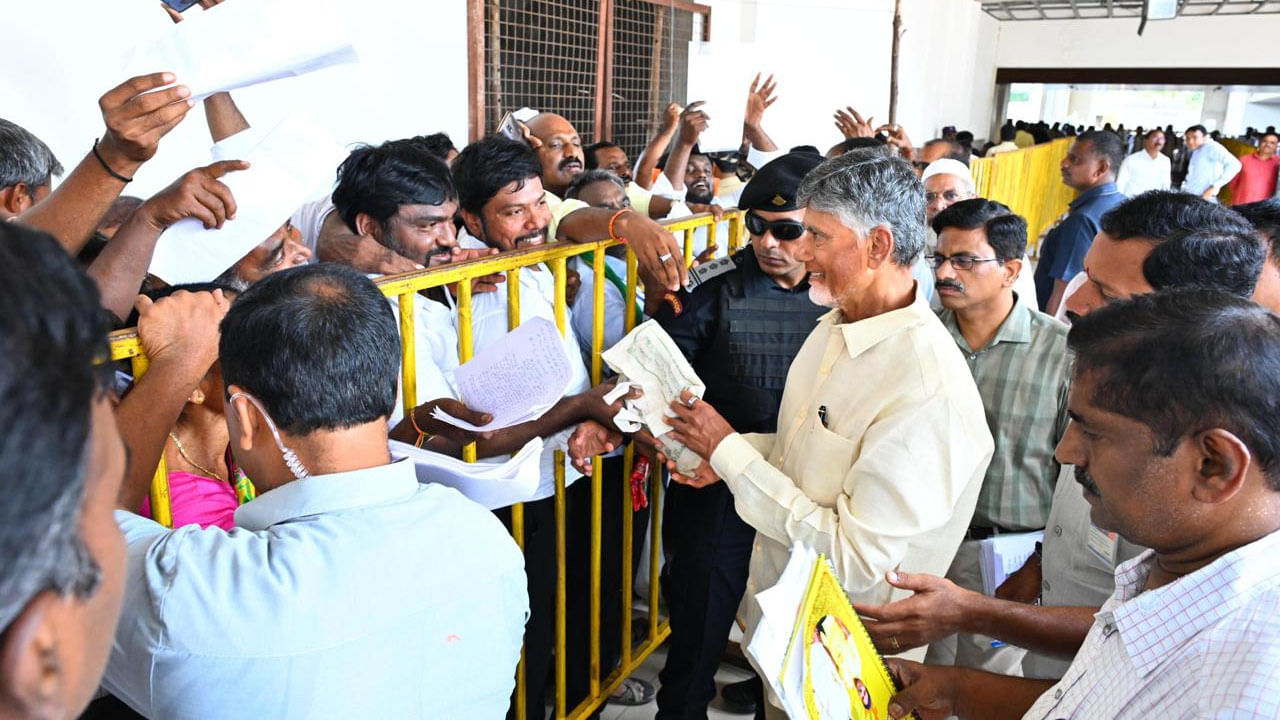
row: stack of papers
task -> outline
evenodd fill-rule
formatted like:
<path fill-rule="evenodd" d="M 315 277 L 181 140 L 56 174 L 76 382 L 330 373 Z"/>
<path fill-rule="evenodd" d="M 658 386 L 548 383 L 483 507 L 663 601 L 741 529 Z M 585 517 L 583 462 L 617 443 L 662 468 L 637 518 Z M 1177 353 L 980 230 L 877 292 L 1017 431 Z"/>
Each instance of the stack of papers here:
<path fill-rule="evenodd" d="M 572 366 L 564 348 L 563 340 L 554 323 L 544 318 L 533 318 L 524 323 L 456 369 L 453 375 L 459 398 L 469 409 L 492 414 L 493 420 L 486 426 L 477 426 L 452 416 L 437 407 L 432 416 L 461 428 L 474 431 L 487 431 L 501 429 L 539 418 L 565 395 L 573 380 Z"/>
<path fill-rule="evenodd" d="M 394 460 L 409 459 L 414 463 L 419 482 L 439 484 L 454 488 L 473 501 L 491 510 L 527 501 L 536 493 L 540 478 L 540 458 L 543 447 L 542 438 L 535 438 L 504 462 L 484 462 L 470 463 L 394 440 L 389 442 L 391 454 Z"/>
<path fill-rule="evenodd" d="M 1034 552 L 1035 544 L 1043 540 L 1043 531 L 1026 533 L 997 535 L 980 541 L 979 556 L 984 593 L 989 596 L 993 596 L 996 590 L 1011 574 L 1021 568 Z"/>
<path fill-rule="evenodd" d="M 191 90 L 192 99 L 198 100 L 218 92 L 229 91 L 287 77 L 301 75 L 334 65 L 355 62 L 358 58 L 348 36 L 346 22 L 331 0 L 254 0 L 250 2 L 229 2 L 204 11 L 187 13 L 182 22 L 167 30 L 159 39 L 135 49 L 127 62 L 128 76 L 168 71 Z"/>
<path fill-rule="evenodd" d="M 652 435 L 663 443 L 663 453 L 676 463 L 678 472 L 690 475 L 703 461 L 681 444 L 664 437 L 672 429 L 666 420 L 670 415 L 670 403 L 680 400 L 681 392 L 687 389 L 699 399 L 705 392 L 705 387 L 680 350 L 657 322 L 650 319 L 639 326 L 601 356 L 604 362 L 621 376 L 619 387 L 628 382 L 639 386 L 643 392 L 643 397 L 628 401 L 619 419 L 624 422 L 643 423 Z"/>

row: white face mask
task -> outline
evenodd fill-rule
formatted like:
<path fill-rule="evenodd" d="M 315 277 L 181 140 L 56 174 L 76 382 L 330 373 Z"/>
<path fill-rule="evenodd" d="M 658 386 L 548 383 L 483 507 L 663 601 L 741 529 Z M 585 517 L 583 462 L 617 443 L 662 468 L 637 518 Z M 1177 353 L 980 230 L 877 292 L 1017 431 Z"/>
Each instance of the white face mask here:
<path fill-rule="evenodd" d="M 244 397 L 258 410 L 264 419 L 271 433 L 287 467 L 297 480 L 309 477 L 310 473 L 292 449 L 284 445 L 275 423 L 257 398 L 243 391 L 232 394 L 229 400 L 232 404 L 238 397 Z"/>

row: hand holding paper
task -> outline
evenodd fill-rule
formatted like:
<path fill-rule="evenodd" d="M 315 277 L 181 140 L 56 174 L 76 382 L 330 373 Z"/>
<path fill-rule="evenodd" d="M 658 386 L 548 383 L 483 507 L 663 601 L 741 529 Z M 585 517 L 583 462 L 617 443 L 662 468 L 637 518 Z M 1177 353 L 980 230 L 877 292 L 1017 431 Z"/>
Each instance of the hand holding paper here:
<path fill-rule="evenodd" d="M 572 381 L 572 370 L 559 332 L 551 321 L 544 318 L 532 318 L 455 370 L 454 378 L 462 401 L 474 410 L 492 415 L 493 421 L 482 427 L 455 418 L 437 408 L 432 416 L 458 427 L 470 430 L 496 430 L 536 419 L 557 403 L 564 395 Z"/>

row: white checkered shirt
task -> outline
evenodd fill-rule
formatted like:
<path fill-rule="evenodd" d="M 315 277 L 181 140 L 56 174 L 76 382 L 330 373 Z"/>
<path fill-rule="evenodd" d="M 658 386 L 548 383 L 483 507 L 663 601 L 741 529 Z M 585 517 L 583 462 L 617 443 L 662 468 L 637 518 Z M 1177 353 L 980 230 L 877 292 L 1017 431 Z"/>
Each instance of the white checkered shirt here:
<path fill-rule="evenodd" d="M 1151 550 L 1116 568 L 1116 590 L 1097 615 L 1086 640 L 1062 680 L 1038 699 L 1023 719 L 1094 718 L 1280 718 L 1280 567 L 1275 559 L 1280 552 L 1280 532 L 1273 532 L 1170 584 L 1142 592 L 1155 561 Z"/>

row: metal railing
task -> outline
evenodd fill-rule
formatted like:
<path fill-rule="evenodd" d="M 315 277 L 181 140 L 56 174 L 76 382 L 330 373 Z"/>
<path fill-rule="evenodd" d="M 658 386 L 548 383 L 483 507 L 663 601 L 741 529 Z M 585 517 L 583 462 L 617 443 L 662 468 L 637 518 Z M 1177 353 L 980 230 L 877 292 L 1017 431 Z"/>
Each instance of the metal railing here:
<path fill-rule="evenodd" d="M 591 714 L 667 637 L 670 627 L 658 617 L 658 602 L 662 488 L 661 468 L 653 467 L 649 480 L 650 520 L 649 606 L 647 638 L 637 647 L 632 646 L 633 529 L 630 493 L 622 492 L 622 565 L 621 660 L 617 668 L 601 678 L 600 623 L 602 488 L 602 458 L 594 458 L 590 481 L 592 490 L 590 554 L 589 659 L 588 696 L 572 709 L 567 707 L 566 632 L 566 484 L 563 452 L 555 452 L 556 585 L 555 648 L 555 717 L 575 720 Z M 601 383 L 605 317 L 605 250 L 619 243 L 605 240 L 591 243 L 558 242 L 469 261 L 380 278 L 376 282 L 383 294 L 398 302 L 402 353 L 402 397 L 406 415 L 416 406 L 417 393 L 414 301 L 421 290 L 455 284 L 460 364 L 473 356 L 472 279 L 505 272 L 509 329 L 520 324 L 520 270 L 545 263 L 554 276 L 554 312 L 557 328 L 565 334 L 568 311 L 566 296 L 567 260 L 591 252 L 591 269 L 594 277 L 590 375 L 593 384 Z M 708 246 L 716 245 L 717 220 L 708 213 L 662 224 L 683 240 L 686 264 L 693 261 L 695 232 L 704 227 Z M 113 333 L 111 340 L 112 360 L 131 359 L 135 378 L 145 374 L 148 364 L 134 328 Z M 167 470 L 162 456 L 150 489 L 152 515 L 157 522 L 172 526 Z M 624 309 L 635 308 L 639 287 L 635 253 L 628 248 Z M 743 245 L 743 214 L 736 210 L 726 211 L 729 252 L 734 252 Z M 529 716 L 525 701 L 524 655 L 522 650 L 515 692 L 516 717 L 522 720 Z M 517 543 L 524 548 L 524 518 L 522 505 L 511 506 L 511 532 Z M 624 455 L 623 477 L 631 477 L 635 449 L 628 445 Z M 476 461 L 474 443 L 463 448 L 464 460 Z M 636 321 L 635 312 L 625 312 L 625 329 L 630 332 Z"/>

